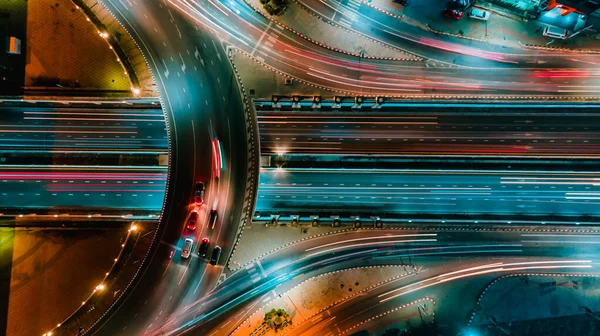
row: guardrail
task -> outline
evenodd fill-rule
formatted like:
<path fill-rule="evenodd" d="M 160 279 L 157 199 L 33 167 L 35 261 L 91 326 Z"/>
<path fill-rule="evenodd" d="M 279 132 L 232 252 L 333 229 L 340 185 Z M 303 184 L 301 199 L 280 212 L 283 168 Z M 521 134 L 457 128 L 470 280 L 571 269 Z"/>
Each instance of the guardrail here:
<path fill-rule="evenodd" d="M 283 226 L 300 227 L 321 226 L 367 228 L 391 228 L 439 226 L 459 227 L 490 226 L 514 227 L 531 226 L 576 226 L 587 227 L 600 225 L 598 218 L 590 216 L 573 217 L 545 216 L 501 215 L 472 215 L 450 214 L 442 215 L 428 214 L 408 216 L 400 213 L 373 213 L 357 211 L 322 211 L 316 210 L 311 212 L 301 211 L 295 212 L 257 211 L 253 218 L 252 225 L 262 225 L 274 227 Z"/>

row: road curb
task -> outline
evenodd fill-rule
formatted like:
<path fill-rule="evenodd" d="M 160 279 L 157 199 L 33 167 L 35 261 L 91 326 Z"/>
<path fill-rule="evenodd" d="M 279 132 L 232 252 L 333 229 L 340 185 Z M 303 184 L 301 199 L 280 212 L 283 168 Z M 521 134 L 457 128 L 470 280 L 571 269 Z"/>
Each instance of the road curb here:
<path fill-rule="evenodd" d="M 260 148 L 258 132 L 258 123 L 254 109 L 254 104 L 250 103 L 243 83 L 241 77 L 232 57 L 234 49 L 230 47 L 226 47 L 226 53 L 233 71 L 235 73 L 236 81 L 242 97 L 244 106 L 244 115 L 246 126 L 246 135 L 248 147 L 248 162 L 246 184 L 244 200 L 242 207 L 243 211 L 241 220 L 233 247 L 226 265 L 231 270 L 235 270 L 232 266 L 232 259 L 243 233 L 244 229 L 252 217 L 252 212 L 254 211 L 258 189 L 258 182 L 260 169 L 258 158 L 260 155 Z"/>

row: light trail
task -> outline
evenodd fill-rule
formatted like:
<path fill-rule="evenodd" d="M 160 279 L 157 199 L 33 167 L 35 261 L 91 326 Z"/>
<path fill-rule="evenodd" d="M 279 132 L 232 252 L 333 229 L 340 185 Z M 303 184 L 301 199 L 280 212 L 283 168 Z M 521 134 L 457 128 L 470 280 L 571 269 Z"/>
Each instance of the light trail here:
<path fill-rule="evenodd" d="M 351 239 L 347 240 L 339 241 L 327 244 L 320 245 L 316 247 L 310 248 L 305 250 L 306 252 L 325 247 L 352 242 L 368 240 L 383 239 L 399 238 L 410 237 L 433 237 L 437 236 L 436 232 L 431 234 L 417 234 L 395 235 L 390 235 L 371 237 Z"/>
<path fill-rule="evenodd" d="M 548 269 L 571 268 L 591 268 L 593 265 L 580 265 L 583 264 L 588 264 L 592 262 L 591 260 L 556 260 L 552 261 L 539 261 L 527 262 L 505 263 L 502 262 L 483 265 L 455 271 L 443 274 L 416 282 L 387 292 L 377 296 L 380 298 L 402 290 L 403 292 L 380 300 L 381 303 L 391 300 L 400 296 L 404 295 L 442 283 L 462 278 L 504 271 L 515 271 L 531 269 Z M 507 267 L 509 266 L 524 266 L 522 267 Z M 411 290 L 403 291 L 409 287 Z M 414 288 L 415 285 L 422 285 Z M 563 264 L 561 265 L 552 265 L 554 264 Z M 455 276 L 455 274 L 461 274 Z"/>

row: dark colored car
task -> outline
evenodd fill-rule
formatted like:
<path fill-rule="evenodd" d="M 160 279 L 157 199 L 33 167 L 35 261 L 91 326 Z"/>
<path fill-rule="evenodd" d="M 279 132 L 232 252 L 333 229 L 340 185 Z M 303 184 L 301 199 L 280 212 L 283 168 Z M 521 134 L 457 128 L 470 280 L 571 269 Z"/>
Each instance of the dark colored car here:
<path fill-rule="evenodd" d="M 196 229 L 196 225 L 199 215 L 199 213 L 195 210 L 193 210 L 190 214 L 187 227 L 190 230 L 194 230 Z"/>
<path fill-rule="evenodd" d="M 213 250 L 212 255 L 210 260 L 210 264 L 214 266 L 215 265 L 218 263 L 221 252 L 221 250 L 222 250 L 220 246 L 215 246 Z"/>
<path fill-rule="evenodd" d="M 194 193 L 195 200 L 195 204 L 198 205 L 202 205 L 204 202 L 204 183 L 202 182 L 198 182 L 195 186 L 195 195 Z"/>
<path fill-rule="evenodd" d="M 461 11 L 454 9 L 446 9 L 445 11 L 444 9 L 443 15 L 446 17 L 458 20 L 462 18 L 463 14 Z"/>
<path fill-rule="evenodd" d="M 199 257 L 202 258 L 206 257 L 210 242 L 209 238 L 205 238 L 207 237 L 203 238 L 199 247 L 198 252 Z"/>
<path fill-rule="evenodd" d="M 404 6 L 408 6 L 409 4 L 409 0 L 393 0 L 393 2 Z"/>
<path fill-rule="evenodd" d="M 471 6 L 471 1 L 469 0 L 452 0 L 448 2 L 447 9 L 452 10 L 459 10 L 457 11 L 462 12 L 464 11 Z"/>

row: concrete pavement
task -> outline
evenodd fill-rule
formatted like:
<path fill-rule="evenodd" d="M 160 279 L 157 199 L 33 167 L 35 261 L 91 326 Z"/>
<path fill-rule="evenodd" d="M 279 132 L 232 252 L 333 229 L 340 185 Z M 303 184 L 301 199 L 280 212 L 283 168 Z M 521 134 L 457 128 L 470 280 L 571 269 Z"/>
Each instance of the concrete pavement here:
<path fill-rule="evenodd" d="M 514 335 L 520 335 L 534 332 L 548 334 L 554 330 L 569 330 L 571 335 L 596 335 L 598 329 L 591 327 L 597 319 L 596 315 L 600 308 L 599 290 L 600 280 L 597 275 L 537 273 L 515 274 L 504 276 L 495 280 L 486 287 L 478 300 L 478 304 L 472 318 L 471 325 L 474 329 L 481 330 L 490 329 L 494 335 L 503 329 L 508 330 Z M 586 314 L 585 307 L 589 308 L 590 312 Z"/>
<path fill-rule="evenodd" d="M 337 231 L 345 231 L 344 229 L 328 226 L 310 227 L 302 226 L 304 227 L 293 228 L 280 226 L 276 227 L 270 227 L 256 223 L 246 227 L 242 236 L 238 242 L 236 248 L 229 261 L 229 269 L 236 270 L 247 265 L 256 259 L 297 242 L 317 237 L 323 235 L 331 234 Z M 268 236 L 270 239 L 263 239 Z M 258 240 L 261 244 L 257 244 Z"/>
<path fill-rule="evenodd" d="M 544 46 L 549 43 L 553 46 L 569 47 L 579 49 L 600 48 L 600 40 L 585 32 L 574 38 L 562 41 L 556 40 L 552 42 L 551 38 L 542 35 L 543 24 L 533 20 L 529 21 L 520 18 L 493 4 L 484 1 L 478 2 L 474 7 L 489 11 L 491 15 L 488 21 L 477 20 L 468 17 L 468 9 L 461 20 L 456 20 L 444 17 L 442 13 L 446 2 L 437 0 L 427 0 L 411 1 L 407 7 L 395 3 L 390 0 L 363 0 L 362 2 L 368 5 L 385 11 L 399 19 L 413 25 L 445 35 L 449 34 L 454 37 L 466 39 L 473 39 L 503 46 L 518 47 L 522 45 L 537 45 Z"/>

